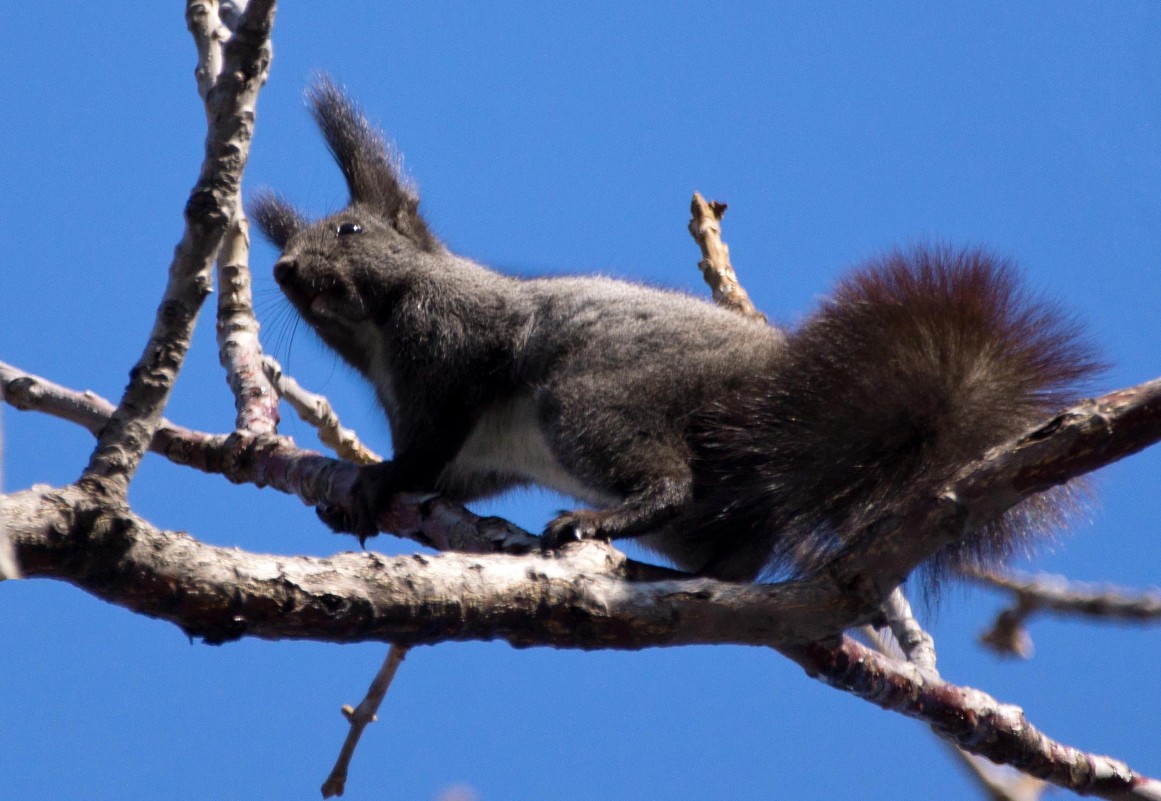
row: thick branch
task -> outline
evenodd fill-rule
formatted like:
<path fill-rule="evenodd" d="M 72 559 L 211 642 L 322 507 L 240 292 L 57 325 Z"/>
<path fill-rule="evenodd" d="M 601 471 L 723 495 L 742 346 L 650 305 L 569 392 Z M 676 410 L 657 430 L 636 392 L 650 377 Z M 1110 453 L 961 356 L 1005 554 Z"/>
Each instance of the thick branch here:
<path fill-rule="evenodd" d="M 124 508 L 116 497 L 98 498 L 73 486 L 59 490 L 39 489 L 0 498 L 0 506 L 27 574 L 65 579 L 104 599 L 180 625 L 188 633 L 218 643 L 244 636 L 347 642 L 388 639 L 406 645 L 470 639 L 502 639 L 518 646 L 633 649 L 662 645 L 728 643 L 775 646 L 815 676 L 887 709 L 927 721 L 938 734 L 966 749 L 1070 789 L 1107 798 L 1161 799 L 1159 784 L 1111 758 L 1090 755 L 1053 741 L 1032 727 L 1017 708 L 1000 704 L 981 692 L 944 683 L 910 665 L 896 663 L 845 638 L 838 644 L 794 645 L 789 623 L 804 613 L 794 585 L 726 584 L 703 579 L 636 582 L 619 553 L 597 543 L 581 543 L 560 557 L 437 555 L 388 559 L 372 553 L 341 554 L 329 559 L 264 556 L 204 545 L 183 534 L 159 531 Z"/>
<path fill-rule="evenodd" d="M 941 495 L 916 498 L 901 518 L 879 521 L 817 575 L 792 584 L 797 602 L 782 612 L 800 616 L 787 630 L 800 632 L 802 642 L 821 639 L 876 618 L 885 599 L 918 564 L 977 524 L 993 518 L 1023 498 L 1134 453 L 1161 438 L 1161 379 L 1085 402 L 1061 414 L 1013 443 L 992 450 L 986 457 L 966 467 Z M 224 474 L 234 481 L 246 481 L 296 494 L 307 503 L 340 502 L 348 496 L 356 474 L 354 466 L 295 448 L 283 439 L 223 438 L 222 452 L 214 449 L 218 441 L 191 432 L 193 448 L 177 438 L 179 430 L 171 426 L 165 434 L 173 439 L 161 448 L 170 458 Z M 499 518 L 481 518 L 447 501 L 438 500 L 417 505 L 396 505 L 394 532 L 442 550 L 520 553 L 535 547 L 536 538 Z M 9 402 L 24 409 L 14 398 L 40 380 L 0 364 L 0 380 L 7 382 Z M 56 403 L 75 414 L 82 398 L 92 404 L 95 398 L 50 385 L 60 396 Z"/>
<path fill-rule="evenodd" d="M 199 308 L 210 290 L 210 269 L 233 213 L 253 131 L 257 92 L 267 76 L 270 59 L 269 35 L 274 15 L 274 0 L 253 0 L 240 20 L 237 31 L 227 46 L 222 74 L 205 96 L 210 123 L 201 175 L 188 200 L 185 211 L 186 227 L 169 270 L 169 281 L 143 355 L 130 373 L 130 382 L 109 425 L 104 428 L 84 475 L 108 480 L 123 494 L 153 437 L 189 345 Z"/>
<path fill-rule="evenodd" d="M 696 579 L 636 582 L 635 564 L 604 543 L 583 543 L 560 555 L 478 555 L 455 553 L 388 558 L 372 553 L 342 553 L 327 559 L 262 555 L 206 545 L 182 533 L 161 531 L 131 513 L 113 498 L 97 498 L 73 486 L 59 489 L 39 488 L 0 498 L 0 507 L 26 575 L 58 578 L 135 612 L 173 622 L 187 632 L 218 643 L 243 636 L 345 642 L 378 640 L 408 645 L 467 640 L 505 640 L 515 645 L 546 645 L 569 648 L 637 648 L 702 643 L 777 645 L 804 639 L 787 621 L 804 620 L 813 600 L 794 585 L 746 585 Z"/>

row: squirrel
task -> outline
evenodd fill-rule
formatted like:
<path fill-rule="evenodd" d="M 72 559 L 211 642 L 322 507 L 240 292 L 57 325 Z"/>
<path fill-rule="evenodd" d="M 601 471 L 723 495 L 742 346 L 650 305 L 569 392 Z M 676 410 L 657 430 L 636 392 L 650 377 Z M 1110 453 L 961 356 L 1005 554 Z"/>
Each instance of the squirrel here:
<path fill-rule="evenodd" d="M 250 217 L 281 252 L 273 273 L 284 295 L 320 338 L 371 383 L 390 423 L 394 458 L 362 468 L 347 507 L 319 507 L 324 523 L 364 539 L 378 533 L 378 521 L 399 492 L 434 491 L 462 503 L 532 483 L 556 490 L 592 507 L 562 512 L 543 532 L 550 549 L 574 539 L 633 537 L 680 570 L 725 580 L 746 581 L 814 570 L 855 534 L 917 493 L 935 492 L 963 465 L 1024 431 L 1076 397 L 1077 388 L 1099 365 L 1072 319 L 1022 288 L 1012 265 L 981 250 L 922 247 L 891 252 L 855 270 L 797 329 L 783 330 L 684 294 L 603 277 L 508 277 L 447 250 L 420 215 L 418 193 L 402 176 L 395 153 L 355 103 L 326 78 L 308 89 L 308 104 L 350 191 L 348 206 L 313 224 L 277 194 L 263 190 L 250 201 Z M 1076 492 L 1067 485 L 1031 498 L 932 557 L 926 566 L 936 576 L 996 562 L 1066 516 Z"/>

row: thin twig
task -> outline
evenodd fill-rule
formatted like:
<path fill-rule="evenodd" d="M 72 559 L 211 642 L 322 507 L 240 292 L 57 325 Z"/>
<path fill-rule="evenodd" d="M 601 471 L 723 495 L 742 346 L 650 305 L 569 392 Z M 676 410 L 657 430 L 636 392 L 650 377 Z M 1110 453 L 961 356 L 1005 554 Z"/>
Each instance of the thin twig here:
<path fill-rule="evenodd" d="M 996 652 L 1026 659 L 1031 657 L 1033 649 L 1031 637 L 1024 626 L 1037 613 L 1048 612 L 1063 616 L 1077 616 L 1100 620 L 1147 622 L 1161 621 L 1161 590 L 1136 591 L 1113 586 L 1073 582 L 1062 576 L 1044 575 L 1027 576 L 1016 574 L 976 573 L 970 577 L 981 584 L 1011 593 L 1015 604 L 1000 612 L 990 629 L 980 635 L 981 642 Z"/>
<path fill-rule="evenodd" d="M 987 795 L 990 801 L 1038 801 L 1051 786 L 1045 782 L 1035 777 L 1006 766 L 999 766 L 984 758 L 968 752 L 944 739 L 939 741 Z"/>
<path fill-rule="evenodd" d="M 272 356 L 264 356 L 262 362 L 265 374 L 280 396 L 289 403 L 301 420 L 317 430 L 320 441 L 333 449 L 340 458 L 360 464 L 369 464 L 382 461 L 382 457 L 362 443 L 355 432 L 342 426 L 338 416 L 326 397 L 305 390 L 291 377 L 284 374 L 280 364 Z"/>
<path fill-rule="evenodd" d="M 883 610 L 889 627 L 906 659 L 921 669 L 937 675 L 935 644 L 930 634 L 924 630 L 914 616 L 908 600 L 901 587 L 896 587 L 883 604 Z"/>
<path fill-rule="evenodd" d="M 765 322 L 767 317 L 756 309 L 748 295 L 739 283 L 729 258 L 729 249 L 721 238 L 721 220 L 727 208 L 727 204 L 714 201 L 707 202 L 700 194 L 695 192 L 691 204 L 691 219 L 688 227 L 691 235 L 698 244 L 704 257 L 698 264 L 706 282 L 711 288 L 714 301 L 719 305 L 748 317 Z"/>
<path fill-rule="evenodd" d="M 349 722 L 350 727 L 337 760 L 328 777 L 321 787 L 323 798 L 343 795 L 350 762 L 364 730 L 369 723 L 377 721 L 377 713 L 382 701 L 392 682 L 399 666 L 406 656 L 408 648 L 392 644 L 384 661 L 369 687 L 366 695 L 357 707 L 344 706 L 341 711 Z"/>

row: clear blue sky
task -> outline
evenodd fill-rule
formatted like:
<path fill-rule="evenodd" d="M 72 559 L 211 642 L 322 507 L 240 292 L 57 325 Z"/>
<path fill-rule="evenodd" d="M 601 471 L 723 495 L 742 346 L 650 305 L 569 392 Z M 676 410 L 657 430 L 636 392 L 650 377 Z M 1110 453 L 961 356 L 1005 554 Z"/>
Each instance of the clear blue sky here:
<path fill-rule="evenodd" d="M 846 268 L 891 245 L 933 241 L 986 245 L 1022 263 L 1031 282 L 1077 311 L 1114 365 L 1100 389 L 1132 384 L 1161 375 L 1156 303 L 1161 285 L 1161 4 L 1130 2 L 624 4 L 288 3 L 276 20 L 274 73 L 263 95 L 246 186 L 272 185 L 316 214 L 342 206 L 345 192 L 302 107 L 301 91 L 315 69 L 343 81 L 399 144 L 434 228 L 459 252 L 522 273 L 595 271 L 704 292 L 685 225 L 692 190 L 730 202 L 725 231 L 736 266 L 758 305 L 779 321 L 793 324 Z M 346 798 L 434 799 L 448 786 L 467 783 L 484 799 L 973 798 L 973 791 L 925 728 L 816 683 L 776 654 L 759 649 L 699 648 L 592 654 L 469 643 L 413 651 L 357 756 Z M 0 226 L 0 358 L 64 384 L 116 398 L 143 346 L 182 224 L 181 209 L 200 162 L 205 120 L 192 78 L 195 56 L 178 4 L 75 4 L 56 14 L 33 2 L 5 9 L 5 46 L 0 51 Z M 338 706 L 359 700 L 385 648 L 246 641 L 217 648 L 191 643 L 173 626 L 135 616 L 57 582 L 0 584 L 0 794 L 14 798 L 159 799 L 314 798 L 345 733 Z M 1160 631 L 1042 619 L 1033 626 L 1038 652 L 1031 663 L 998 662 L 972 643 L 999 604 L 995 595 L 952 591 L 932 621 L 945 677 L 1020 705 L 1048 735 L 1161 775 Z M 131 492 L 136 510 L 160 526 L 185 529 L 208 542 L 290 554 L 329 554 L 353 545 L 330 535 L 298 501 L 172 466 L 150 456 Z M 1092 518 L 1028 565 L 1081 579 L 1147 587 L 1161 576 L 1159 449 L 1104 470 Z M 387 452 L 386 428 L 366 388 L 301 329 L 294 335 L 268 273 L 275 254 L 263 244 L 253 258 L 265 343 L 305 385 L 326 393 L 369 442 Z M 6 486 L 73 481 L 86 461 L 92 439 L 71 425 L 4 409 Z M 168 415 L 193 428 L 224 432 L 233 417 L 206 316 Z M 529 492 L 484 507 L 537 530 L 564 500 Z M 313 446 L 310 429 L 289 420 L 283 432 Z M 381 537 L 373 546 L 393 554 L 409 547 Z"/>

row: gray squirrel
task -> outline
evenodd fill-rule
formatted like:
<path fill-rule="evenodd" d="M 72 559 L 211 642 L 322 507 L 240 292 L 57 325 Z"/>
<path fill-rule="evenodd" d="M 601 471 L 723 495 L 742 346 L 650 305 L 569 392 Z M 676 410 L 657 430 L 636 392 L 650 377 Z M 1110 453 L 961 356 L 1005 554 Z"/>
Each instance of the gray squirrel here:
<path fill-rule="evenodd" d="M 281 253 L 273 272 L 283 293 L 322 340 L 371 382 L 390 424 L 395 454 L 390 461 L 362 468 L 349 505 L 319 509 L 333 529 L 371 537 L 397 492 L 431 490 L 463 503 L 531 483 L 550 487 L 591 506 L 561 513 L 543 532 L 547 548 L 576 539 L 633 537 L 683 571 L 743 582 L 815 569 L 854 535 L 917 493 L 934 492 L 964 464 L 1017 435 L 1070 401 L 1098 364 L 1070 319 L 1022 289 L 1011 266 L 982 251 L 923 248 L 891 252 L 847 276 L 804 324 L 787 332 L 683 294 L 602 277 L 513 278 L 447 251 L 418 212 L 418 194 L 401 176 L 393 152 L 351 99 L 325 78 L 307 92 L 312 113 L 346 180 L 351 200 L 345 209 L 313 224 L 273 192 L 262 192 L 250 202 L 250 216 Z M 927 566 L 936 576 L 1001 559 L 1064 515 L 1074 494 L 1067 486 L 1033 497 L 934 556 Z"/>

